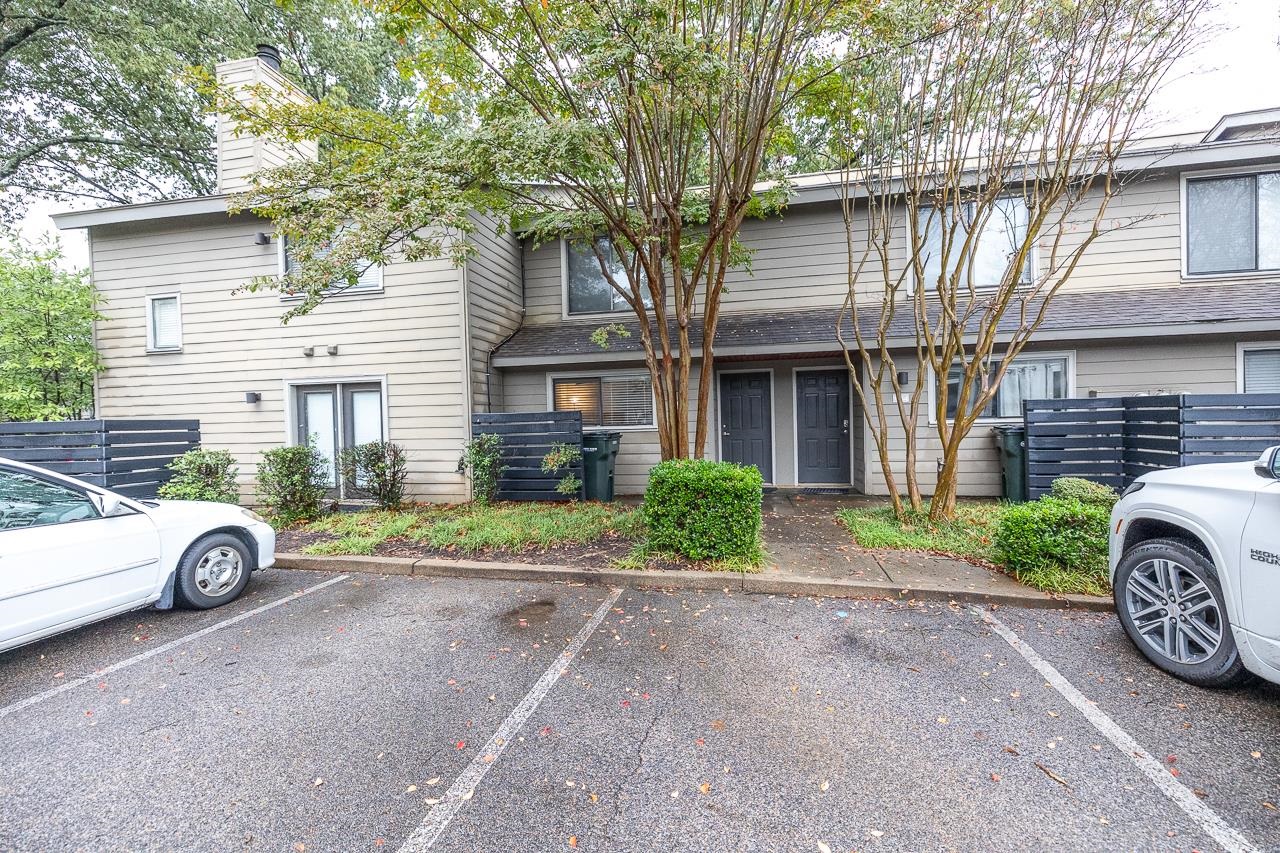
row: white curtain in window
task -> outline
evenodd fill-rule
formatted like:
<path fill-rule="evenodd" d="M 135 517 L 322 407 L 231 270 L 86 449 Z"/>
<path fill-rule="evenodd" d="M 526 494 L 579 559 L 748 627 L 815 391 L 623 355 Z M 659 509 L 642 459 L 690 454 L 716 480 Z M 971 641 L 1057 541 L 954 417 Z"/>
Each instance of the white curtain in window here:
<path fill-rule="evenodd" d="M 1066 359 L 1018 359 L 1008 367 L 995 399 L 994 416 L 1004 418 L 1021 417 L 1023 401 L 1035 399 L 1055 399 L 1066 397 Z"/>

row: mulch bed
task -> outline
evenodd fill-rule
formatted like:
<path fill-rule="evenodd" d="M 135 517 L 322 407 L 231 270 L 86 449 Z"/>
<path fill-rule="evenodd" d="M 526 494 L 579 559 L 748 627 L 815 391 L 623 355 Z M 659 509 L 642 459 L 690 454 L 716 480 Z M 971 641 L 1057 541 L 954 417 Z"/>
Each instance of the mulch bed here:
<path fill-rule="evenodd" d="M 624 537 L 610 535 L 590 542 L 557 544 L 544 549 L 533 547 L 517 551 L 496 549 L 467 553 L 454 548 L 435 547 L 403 537 L 389 538 L 375 547 L 374 556 L 412 558 L 431 558 L 558 565 L 568 565 L 579 568 L 608 569 L 616 568 L 614 561 L 627 555 L 633 549 L 634 541 Z M 277 533 L 276 549 L 280 552 L 302 553 L 304 548 L 315 543 L 335 540 L 339 537 L 326 533 L 301 530 L 282 530 Z M 693 562 L 652 557 L 645 568 L 661 570 L 686 570 L 699 568 Z"/>

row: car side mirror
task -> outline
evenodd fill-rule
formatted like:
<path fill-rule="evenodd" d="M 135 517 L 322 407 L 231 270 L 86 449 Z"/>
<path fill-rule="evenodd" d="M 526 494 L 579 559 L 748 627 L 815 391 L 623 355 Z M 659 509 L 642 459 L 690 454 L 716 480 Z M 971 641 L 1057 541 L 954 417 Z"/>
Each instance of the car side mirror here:
<path fill-rule="evenodd" d="M 1280 479 L 1280 445 L 1266 448 L 1254 464 L 1255 473 L 1266 479 Z"/>
<path fill-rule="evenodd" d="M 105 518 L 120 514 L 123 507 L 119 497 L 117 495 L 106 493 L 100 494 L 91 492 L 89 496 L 100 516 Z"/>

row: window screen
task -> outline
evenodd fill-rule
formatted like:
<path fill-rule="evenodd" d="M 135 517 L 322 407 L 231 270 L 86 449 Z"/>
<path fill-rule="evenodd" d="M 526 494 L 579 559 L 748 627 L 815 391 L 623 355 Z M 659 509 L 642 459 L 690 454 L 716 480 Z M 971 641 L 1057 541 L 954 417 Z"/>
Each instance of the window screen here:
<path fill-rule="evenodd" d="M 558 411 L 577 411 L 581 413 L 584 427 L 615 427 L 650 426 L 654 423 L 653 398 L 648 376 L 618 376 L 554 379 L 553 384 L 553 408 Z"/>
<path fill-rule="evenodd" d="M 1257 180 L 1255 176 L 1238 177 L 1192 180 L 1187 183 L 1187 210 L 1188 272 L 1194 274 L 1257 270 L 1256 218 Z M 1273 200 L 1268 202 L 1269 211 L 1275 206 Z"/>
<path fill-rule="evenodd" d="M 608 313 L 626 310 L 630 307 L 624 298 L 609 282 L 602 271 L 596 251 L 609 260 L 610 274 L 623 289 L 630 289 L 628 272 L 608 238 L 601 237 L 596 240 L 595 249 L 588 241 L 568 241 L 566 255 L 566 281 L 568 314 Z M 644 302 L 647 306 L 652 304 L 646 290 Z"/>
<path fill-rule="evenodd" d="M 1046 358 L 1018 358 L 1008 368 L 995 396 L 982 413 L 982 417 L 1016 418 L 1022 416 L 1023 401 L 1037 399 L 1064 399 L 1068 393 L 1068 360 L 1064 357 Z M 963 374 L 962 368 L 956 367 L 950 371 L 948 381 L 947 417 L 954 418 L 957 412 L 960 387 Z M 975 385 L 971 390 L 970 399 L 975 400 L 982 390 Z M 988 374 L 993 376 L 999 364 L 993 364 Z"/>
<path fill-rule="evenodd" d="M 1243 354 L 1243 389 L 1245 393 L 1280 393 L 1280 348 L 1275 349 L 1266 349 L 1246 350 Z"/>
<path fill-rule="evenodd" d="M 333 293 L 348 293 L 360 291 L 375 291 L 382 288 L 382 267 L 362 259 L 356 263 L 357 278 L 355 284 L 348 284 L 346 280 L 335 282 L 328 292 Z M 287 235 L 283 239 L 283 271 L 286 275 L 294 268 L 295 264 Z M 327 254 L 327 250 L 316 251 L 316 256 L 322 258 Z"/>
<path fill-rule="evenodd" d="M 173 350 L 181 347 L 181 322 L 178 296 L 152 298 L 151 303 L 150 326 L 151 348 L 157 350 Z"/>
<path fill-rule="evenodd" d="M 1029 218 L 1025 201 L 1020 198 L 1005 198 L 995 202 L 986 221 L 982 223 L 976 246 L 967 261 L 970 265 L 974 289 L 991 289 L 999 286 L 1012 258 L 1026 238 Z M 950 244 L 947 251 L 948 275 L 959 273 L 958 288 L 968 288 L 970 269 L 959 270 L 960 255 L 966 236 L 975 226 L 976 207 L 971 203 L 965 203 L 958 208 L 923 208 L 918 213 L 919 231 L 923 238 L 924 278 L 927 286 L 936 287 L 942 272 L 943 236 L 950 235 Z M 1032 276 L 1030 257 L 1019 276 L 1019 283 L 1029 284 Z"/>

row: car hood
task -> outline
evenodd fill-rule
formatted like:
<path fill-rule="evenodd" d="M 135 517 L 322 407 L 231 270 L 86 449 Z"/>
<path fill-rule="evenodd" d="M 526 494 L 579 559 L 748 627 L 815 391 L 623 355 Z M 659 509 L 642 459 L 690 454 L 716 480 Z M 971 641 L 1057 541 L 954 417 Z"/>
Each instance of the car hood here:
<path fill-rule="evenodd" d="M 1139 478 L 1142 482 L 1157 484 L 1182 485 L 1201 487 L 1256 490 L 1274 481 L 1261 477 L 1255 472 L 1253 460 L 1245 462 L 1219 463 L 1194 465 L 1155 471 L 1143 475 Z"/>
<path fill-rule="evenodd" d="M 172 500 L 159 500 L 144 502 L 147 513 L 160 526 L 179 525 L 190 522 L 197 522 L 210 527 L 221 525 L 245 526 L 253 521 L 239 506 L 215 502 Z"/>

